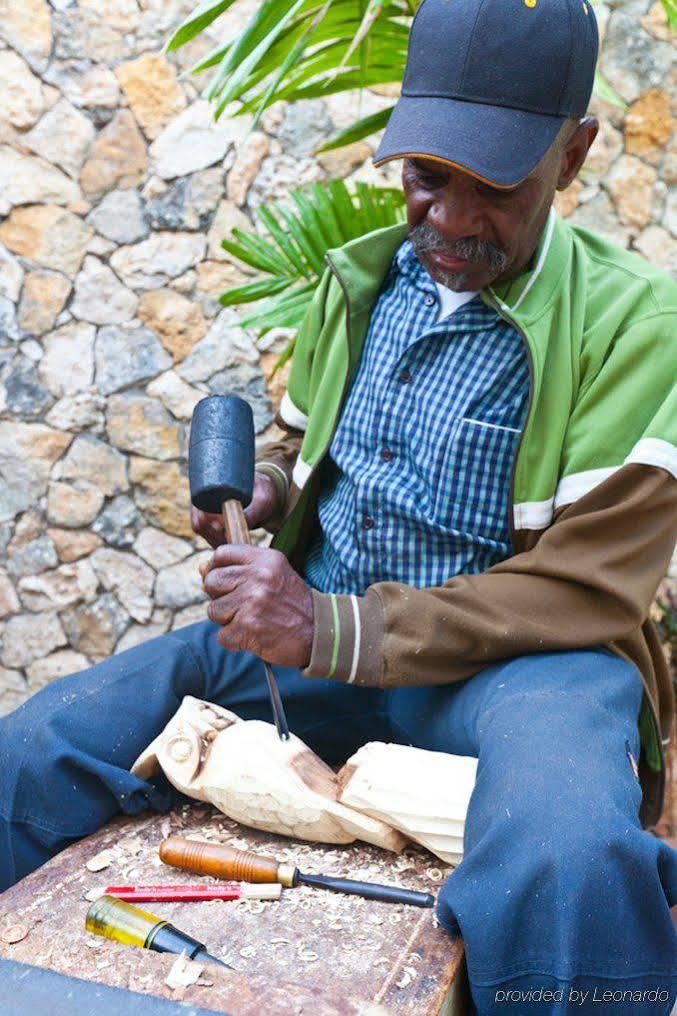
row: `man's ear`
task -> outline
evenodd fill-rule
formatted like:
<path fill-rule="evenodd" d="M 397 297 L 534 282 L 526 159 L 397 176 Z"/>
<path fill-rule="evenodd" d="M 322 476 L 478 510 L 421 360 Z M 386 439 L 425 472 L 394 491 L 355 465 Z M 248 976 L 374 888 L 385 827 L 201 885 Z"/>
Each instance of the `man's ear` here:
<path fill-rule="evenodd" d="M 577 176 L 597 135 L 599 128 L 599 122 L 594 116 L 586 119 L 575 127 L 564 147 L 560 163 L 560 171 L 555 189 L 560 191 L 565 190 Z"/>

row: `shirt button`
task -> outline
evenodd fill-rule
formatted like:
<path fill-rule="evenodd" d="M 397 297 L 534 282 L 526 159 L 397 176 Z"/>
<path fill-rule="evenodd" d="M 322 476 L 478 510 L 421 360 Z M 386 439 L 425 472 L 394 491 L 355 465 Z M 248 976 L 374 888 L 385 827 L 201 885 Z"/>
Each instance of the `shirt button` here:
<path fill-rule="evenodd" d="M 435 304 L 435 297 L 431 294 L 425 294 L 424 299 L 425 304 L 429 306 L 431 306 L 434 302 Z"/>
<path fill-rule="evenodd" d="M 374 528 L 375 522 L 371 516 L 365 515 L 362 518 L 362 530 L 370 530 Z"/>
<path fill-rule="evenodd" d="M 387 448 L 382 448 L 380 455 L 381 459 L 385 462 L 390 462 L 394 457 L 394 453 L 391 449 Z"/>
<path fill-rule="evenodd" d="M 409 370 L 403 369 L 399 375 L 398 379 L 400 383 L 405 384 L 410 381 L 412 376 Z"/>

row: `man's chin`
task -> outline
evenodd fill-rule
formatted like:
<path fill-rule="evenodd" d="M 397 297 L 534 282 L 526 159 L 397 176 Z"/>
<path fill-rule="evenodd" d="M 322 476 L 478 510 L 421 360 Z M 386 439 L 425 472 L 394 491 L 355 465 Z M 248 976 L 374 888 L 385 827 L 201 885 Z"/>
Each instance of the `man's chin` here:
<path fill-rule="evenodd" d="M 479 268 L 473 271 L 458 273 L 450 273 L 442 271 L 436 265 L 429 273 L 434 281 L 455 292 L 478 291 L 487 287 L 494 281 L 496 275 L 488 270 Z"/>

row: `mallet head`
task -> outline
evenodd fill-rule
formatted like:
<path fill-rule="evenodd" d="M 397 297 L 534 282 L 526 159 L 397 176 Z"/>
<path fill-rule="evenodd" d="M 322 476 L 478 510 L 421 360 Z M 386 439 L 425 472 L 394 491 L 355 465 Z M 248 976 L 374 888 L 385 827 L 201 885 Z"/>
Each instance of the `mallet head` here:
<path fill-rule="evenodd" d="M 225 501 L 236 499 L 245 507 L 250 503 L 253 491 L 255 446 L 253 416 L 250 404 L 235 395 L 205 397 L 196 405 L 193 415 L 190 432 L 188 462 L 191 499 L 194 506 L 204 512 L 219 514 Z"/>

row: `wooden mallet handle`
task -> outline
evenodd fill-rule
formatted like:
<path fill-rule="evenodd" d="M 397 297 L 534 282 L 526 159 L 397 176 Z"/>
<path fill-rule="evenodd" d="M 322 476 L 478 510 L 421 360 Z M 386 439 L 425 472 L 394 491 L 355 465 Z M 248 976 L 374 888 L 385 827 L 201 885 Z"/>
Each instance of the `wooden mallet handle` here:
<path fill-rule="evenodd" d="M 170 837 L 162 842 L 159 849 L 159 856 L 163 863 L 195 873 L 209 875 L 223 879 L 241 881 L 252 883 L 272 883 L 279 882 L 288 886 L 292 884 L 295 869 L 292 865 L 279 864 L 275 860 L 246 851 L 238 850 L 223 844 L 217 844 L 178 837 Z"/>
<path fill-rule="evenodd" d="M 222 508 L 222 513 L 225 535 L 228 543 L 234 544 L 247 545 L 251 543 L 249 529 L 244 515 L 244 511 L 241 502 L 235 498 L 224 502 Z"/>

